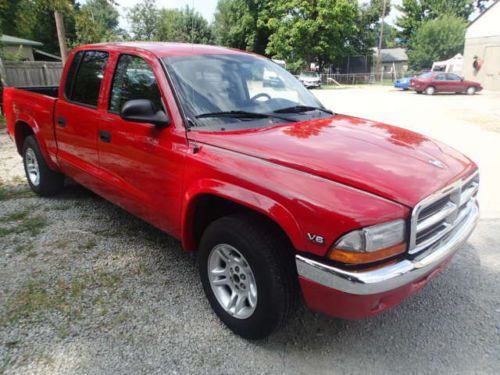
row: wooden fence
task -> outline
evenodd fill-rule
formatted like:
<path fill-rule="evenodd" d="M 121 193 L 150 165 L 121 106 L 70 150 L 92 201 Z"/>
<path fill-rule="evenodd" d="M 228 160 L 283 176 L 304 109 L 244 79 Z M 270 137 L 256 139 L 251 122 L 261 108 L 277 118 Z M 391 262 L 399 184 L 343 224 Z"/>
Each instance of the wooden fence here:
<path fill-rule="evenodd" d="M 55 86 L 59 84 L 59 82 L 63 68 L 62 62 L 7 62 L 0 60 L 0 78 L 4 87 L 13 86 Z"/>

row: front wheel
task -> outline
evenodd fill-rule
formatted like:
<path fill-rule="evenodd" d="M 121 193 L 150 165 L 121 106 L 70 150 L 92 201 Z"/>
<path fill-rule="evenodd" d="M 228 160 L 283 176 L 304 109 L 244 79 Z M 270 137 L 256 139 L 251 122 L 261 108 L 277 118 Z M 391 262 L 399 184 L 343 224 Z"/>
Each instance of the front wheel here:
<path fill-rule="evenodd" d="M 430 86 L 425 89 L 425 93 L 428 95 L 434 95 L 436 90 L 435 89 L 433 86 Z"/>
<path fill-rule="evenodd" d="M 41 153 L 37 142 L 34 136 L 28 136 L 25 140 L 22 152 L 23 158 L 23 162 L 28 183 L 31 189 L 37 194 L 41 196 L 51 196 L 61 191 L 64 185 L 64 175 L 51 170 L 47 165 L 44 158 Z"/>
<path fill-rule="evenodd" d="M 286 321 L 295 304 L 297 295 L 296 289 L 297 277 L 293 267 L 293 255 L 282 238 L 257 217 L 237 214 L 221 218 L 212 223 L 205 231 L 200 242 L 198 258 L 199 271 L 204 290 L 211 306 L 220 319 L 235 333 L 247 339 L 258 339 L 266 337 Z"/>

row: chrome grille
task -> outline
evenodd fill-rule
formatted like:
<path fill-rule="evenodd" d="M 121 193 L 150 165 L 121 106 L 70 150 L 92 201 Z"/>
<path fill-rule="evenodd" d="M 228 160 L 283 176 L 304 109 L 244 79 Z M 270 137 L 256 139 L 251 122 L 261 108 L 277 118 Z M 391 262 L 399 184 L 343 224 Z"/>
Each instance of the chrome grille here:
<path fill-rule="evenodd" d="M 456 228 L 460 227 L 464 220 L 471 212 L 476 199 L 479 186 L 479 173 L 475 172 L 470 176 L 464 179 L 460 180 L 425 199 L 416 206 L 412 213 L 411 226 L 411 232 L 409 254 L 415 254 L 431 248 L 437 244 Z"/>

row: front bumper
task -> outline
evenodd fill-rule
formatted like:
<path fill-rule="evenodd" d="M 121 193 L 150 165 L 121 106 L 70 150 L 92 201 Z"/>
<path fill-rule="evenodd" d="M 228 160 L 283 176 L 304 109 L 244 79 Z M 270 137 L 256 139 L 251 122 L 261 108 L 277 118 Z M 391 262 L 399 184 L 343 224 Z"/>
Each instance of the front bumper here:
<path fill-rule="evenodd" d="M 305 87 L 308 88 L 317 88 L 321 86 L 321 82 L 317 81 L 319 82 L 302 82 Z"/>
<path fill-rule="evenodd" d="M 296 255 L 296 262 L 299 279 L 306 303 L 311 309 L 335 316 L 348 319 L 359 319 L 377 314 L 397 304 L 421 288 L 446 265 L 457 250 L 467 239 L 475 227 L 479 218 L 479 209 L 476 203 L 461 225 L 456 228 L 429 253 L 424 253 L 411 260 L 407 259 L 379 268 L 363 271 L 350 271 L 329 265 L 300 255 Z"/>

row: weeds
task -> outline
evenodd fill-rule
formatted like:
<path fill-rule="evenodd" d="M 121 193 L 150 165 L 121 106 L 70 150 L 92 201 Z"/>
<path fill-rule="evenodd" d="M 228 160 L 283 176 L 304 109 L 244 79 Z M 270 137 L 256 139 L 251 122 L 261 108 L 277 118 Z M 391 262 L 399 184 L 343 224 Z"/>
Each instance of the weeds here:
<path fill-rule="evenodd" d="M 27 319 L 31 320 L 40 318 L 42 314 L 52 311 L 56 311 L 64 315 L 67 321 L 81 320 L 82 316 L 82 305 L 83 300 L 97 292 L 94 302 L 99 300 L 99 304 L 105 305 L 111 294 L 113 294 L 121 281 L 120 275 L 106 272 L 98 272 L 85 274 L 81 276 L 74 277 L 69 280 L 61 278 L 52 283 L 44 279 L 36 281 L 31 281 L 26 284 L 7 302 L 4 317 L 0 319 L 0 324 L 11 324 L 23 319 Z"/>
<path fill-rule="evenodd" d="M 0 201 L 5 200 L 34 197 L 34 193 L 29 189 L 24 187 L 20 189 L 21 188 L 14 188 L 10 186 L 10 187 L 4 185 L 0 185 Z"/>
<path fill-rule="evenodd" d="M 10 234 L 17 234 L 28 233 L 29 236 L 33 237 L 39 235 L 43 229 L 48 225 L 47 219 L 44 217 L 38 216 L 30 218 L 25 218 L 29 213 L 19 213 L 11 214 L 18 218 L 24 218 L 24 220 L 17 225 L 12 225 L 12 221 L 19 221 L 19 219 L 13 220 L 10 218 L 3 218 L 0 222 L 7 222 L 11 224 L 9 227 L 5 228 L 0 227 L 0 238 L 6 236 Z"/>

